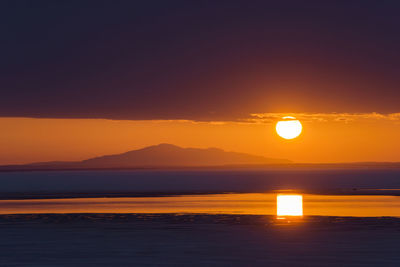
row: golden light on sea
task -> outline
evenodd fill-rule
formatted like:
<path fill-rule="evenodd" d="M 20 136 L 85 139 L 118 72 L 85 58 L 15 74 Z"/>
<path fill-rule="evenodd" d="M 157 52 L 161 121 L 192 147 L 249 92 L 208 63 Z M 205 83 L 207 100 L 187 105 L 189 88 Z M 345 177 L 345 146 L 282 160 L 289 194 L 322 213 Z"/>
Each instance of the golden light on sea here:
<path fill-rule="evenodd" d="M 280 194 L 278 195 L 277 196 L 277 216 L 303 216 L 303 196 L 301 195 L 292 195 Z"/>

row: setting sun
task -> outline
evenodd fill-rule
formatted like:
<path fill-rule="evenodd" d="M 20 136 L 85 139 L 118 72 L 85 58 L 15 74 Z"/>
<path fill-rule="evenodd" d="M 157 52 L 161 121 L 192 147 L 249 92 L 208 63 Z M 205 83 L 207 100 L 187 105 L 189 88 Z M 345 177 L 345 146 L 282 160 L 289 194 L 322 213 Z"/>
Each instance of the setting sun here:
<path fill-rule="evenodd" d="M 276 125 L 276 131 L 279 136 L 285 139 L 293 139 L 297 137 L 301 134 L 302 130 L 302 125 L 299 120 L 298 120 L 294 117 L 288 116 L 281 118 L 284 120 L 279 121 Z"/>

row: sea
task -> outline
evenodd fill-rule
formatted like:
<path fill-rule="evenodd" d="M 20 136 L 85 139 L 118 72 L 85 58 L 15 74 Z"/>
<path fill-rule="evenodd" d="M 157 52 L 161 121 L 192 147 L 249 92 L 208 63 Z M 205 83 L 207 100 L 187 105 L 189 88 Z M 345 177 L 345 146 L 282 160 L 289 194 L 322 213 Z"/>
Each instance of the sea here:
<path fill-rule="evenodd" d="M 211 192 L 215 193 L 222 192 L 265 192 L 273 190 L 288 190 L 292 189 L 318 192 L 316 191 L 354 190 L 352 191 L 371 189 L 400 189 L 400 169 L 303 169 L 242 169 L 228 170 L 224 169 L 210 170 L 121 170 L 99 171 L 43 171 L 21 172 L 0 172 L 0 194 L 13 193 L 57 193 L 112 192 L 170 193 L 175 192 L 185 193 L 200 192 Z"/>

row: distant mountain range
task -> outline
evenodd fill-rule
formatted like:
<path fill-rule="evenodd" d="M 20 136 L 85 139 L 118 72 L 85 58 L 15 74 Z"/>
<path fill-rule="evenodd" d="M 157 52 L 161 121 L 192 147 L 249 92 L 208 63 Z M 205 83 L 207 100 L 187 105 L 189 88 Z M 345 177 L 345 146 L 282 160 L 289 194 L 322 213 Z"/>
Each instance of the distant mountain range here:
<path fill-rule="evenodd" d="M 102 156 L 75 162 L 45 162 L 20 165 L 16 165 L 0 166 L 0 171 L 15 170 L 30 170 L 85 169 L 116 169 L 139 168 L 154 168 L 177 167 L 204 167 L 221 166 L 244 165 L 259 165 L 288 164 L 292 162 L 290 160 L 269 158 L 249 154 L 233 152 L 229 152 L 216 148 L 198 149 L 200 148 L 184 148 L 170 144 L 160 144 L 158 145 L 146 147 L 138 150 L 134 150 L 120 154 Z"/>

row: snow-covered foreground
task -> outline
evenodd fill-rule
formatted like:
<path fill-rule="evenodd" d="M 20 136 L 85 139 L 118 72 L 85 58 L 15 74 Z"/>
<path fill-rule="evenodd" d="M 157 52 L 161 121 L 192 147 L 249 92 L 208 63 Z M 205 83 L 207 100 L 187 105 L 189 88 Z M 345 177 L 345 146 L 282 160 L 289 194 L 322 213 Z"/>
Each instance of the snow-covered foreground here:
<path fill-rule="evenodd" d="M 400 219 L 392 218 L 311 217 L 306 217 L 302 220 L 289 223 L 284 220 L 276 220 L 274 216 L 250 215 L 228 215 L 120 214 L 54 214 L 50 215 L 0 215 L 0 266 L 400 266 Z"/>

